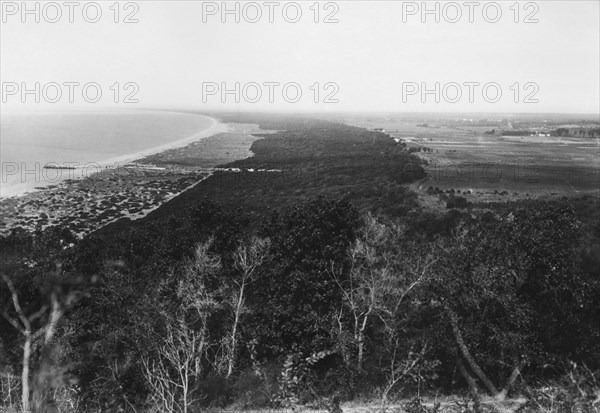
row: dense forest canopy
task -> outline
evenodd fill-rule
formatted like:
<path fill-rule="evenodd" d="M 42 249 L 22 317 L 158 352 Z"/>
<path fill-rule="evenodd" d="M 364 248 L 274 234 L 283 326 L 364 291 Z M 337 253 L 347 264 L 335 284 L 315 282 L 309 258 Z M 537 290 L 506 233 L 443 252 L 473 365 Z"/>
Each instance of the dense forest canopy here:
<path fill-rule="evenodd" d="M 517 392 L 529 396 L 531 412 L 544 402 L 532 389 L 541 384 L 572 378 L 561 390 L 564 403 L 593 403 L 593 372 L 600 370 L 600 237 L 596 215 L 570 200 L 506 204 L 433 213 L 419 206 L 416 195 L 403 185 L 424 177 L 422 161 L 385 133 L 297 117 L 228 114 L 226 121 L 258 123 L 269 132 L 251 146 L 255 156 L 226 166 L 238 168 L 295 169 L 301 172 L 296 179 L 253 180 L 225 186 L 218 173 L 137 222 L 123 220 L 80 240 L 66 230 L 54 227 L 32 234 L 17 230 L 1 239 L 2 254 L 0 367 L 3 403 L 19 399 L 23 384 L 10 387 L 6 377 L 17 377 L 26 369 L 32 407 L 53 406 L 60 411 L 75 401 L 80 411 L 196 411 L 210 407 L 287 407 L 369 397 L 383 400 L 426 393 L 457 393 L 486 394 L 501 399 Z"/>

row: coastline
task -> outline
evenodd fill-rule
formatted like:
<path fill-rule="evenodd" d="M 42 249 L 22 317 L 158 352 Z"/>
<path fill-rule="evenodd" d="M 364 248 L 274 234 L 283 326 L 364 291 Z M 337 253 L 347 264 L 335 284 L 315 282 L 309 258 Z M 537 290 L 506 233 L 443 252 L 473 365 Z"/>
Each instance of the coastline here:
<path fill-rule="evenodd" d="M 149 156 L 155 155 L 169 150 L 181 148 L 187 146 L 200 140 L 221 133 L 225 133 L 229 132 L 231 128 L 226 124 L 221 122 L 215 118 L 204 115 L 197 115 L 202 116 L 211 120 L 211 125 L 207 128 L 190 136 L 171 142 L 136 152 L 112 158 L 99 162 L 98 165 L 102 168 L 106 169 L 121 164 L 125 164 L 137 161 Z"/>
<path fill-rule="evenodd" d="M 68 228 L 79 238 L 121 219 L 137 220 L 144 217 L 178 195 L 199 184 L 211 176 L 219 164 L 251 156 L 250 146 L 257 138 L 252 135 L 260 131 L 253 125 L 226 124 L 207 116 L 213 121 L 209 127 L 191 136 L 141 151 L 103 161 L 104 169 L 87 174 L 77 179 L 69 179 L 17 196 L 0 198 L 0 235 L 5 235 L 16 229 L 31 232 L 57 226 Z M 199 160 L 194 164 L 181 163 L 182 158 Z"/>
<path fill-rule="evenodd" d="M 31 182 L 22 182 L 7 186 L 3 185 L 0 197 L 0 201 L 22 197 L 53 186 L 59 185 L 69 180 L 80 180 L 88 178 L 98 173 L 104 173 L 109 170 L 121 168 L 127 164 L 140 160 L 146 157 L 158 154 L 169 150 L 181 148 L 203 139 L 222 133 L 228 132 L 231 129 L 225 124 L 213 117 L 201 114 L 196 114 L 210 120 L 211 125 L 193 134 L 177 140 L 130 153 L 110 158 L 97 162 L 90 162 L 72 169 L 54 169 L 59 172 L 56 178 L 47 181 L 43 180 L 37 181 L 33 188 Z"/>

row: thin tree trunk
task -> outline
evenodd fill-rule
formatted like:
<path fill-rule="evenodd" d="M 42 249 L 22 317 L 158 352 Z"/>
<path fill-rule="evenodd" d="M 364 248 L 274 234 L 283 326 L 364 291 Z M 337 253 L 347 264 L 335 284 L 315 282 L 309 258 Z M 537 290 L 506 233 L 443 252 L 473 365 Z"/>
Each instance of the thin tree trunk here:
<path fill-rule="evenodd" d="M 492 396 L 498 396 L 499 391 L 478 365 L 470 353 L 463 339 L 458 323 L 458 319 L 456 314 L 450 308 L 446 306 L 445 309 L 449 317 L 456 343 L 463 357 L 471 369 L 484 384 Z"/>
<path fill-rule="evenodd" d="M 22 383 L 22 406 L 23 412 L 28 413 L 30 412 L 30 398 L 29 378 L 31 351 L 32 339 L 31 335 L 31 331 L 27 330 L 25 332 L 25 341 L 23 351 Z"/>
<path fill-rule="evenodd" d="M 183 413 L 187 413 L 188 409 L 187 392 L 188 394 L 188 385 L 187 381 L 188 379 L 187 374 L 188 376 L 187 370 L 185 374 L 185 379 L 183 389 Z"/>
<path fill-rule="evenodd" d="M 521 371 L 524 366 L 523 362 L 516 364 L 506 384 L 502 390 L 496 397 L 497 399 L 502 400 L 505 398 L 512 387 L 514 383 L 518 377 Z"/>
<path fill-rule="evenodd" d="M 457 355 L 456 358 L 456 363 L 459 371 L 462 375 L 466 381 L 469 387 L 471 392 L 476 396 L 479 392 L 479 388 L 475 380 L 471 374 L 469 373 L 461 359 L 459 355 Z"/>
<path fill-rule="evenodd" d="M 56 293 L 52 293 L 51 298 L 51 311 L 48 323 L 46 327 L 44 339 L 44 344 L 48 344 L 52 339 L 56 330 L 58 323 L 62 316 L 62 312 L 61 307 L 57 298 Z"/>
<path fill-rule="evenodd" d="M 226 377 L 229 378 L 233 371 L 234 364 L 235 360 L 235 351 L 237 343 L 237 329 L 239 322 L 240 317 L 243 304 L 243 298 L 245 286 L 245 279 L 241 284 L 240 293 L 235 312 L 234 322 L 232 330 L 231 345 L 229 357 L 228 364 L 228 369 Z"/>
<path fill-rule="evenodd" d="M 363 360 L 364 356 L 364 340 L 365 342 L 364 331 L 365 331 L 368 318 L 368 314 L 366 314 L 363 320 L 362 326 L 359 330 L 358 335 L 358 359 L 357 363 L 359 370 L 362 369 Z"/>

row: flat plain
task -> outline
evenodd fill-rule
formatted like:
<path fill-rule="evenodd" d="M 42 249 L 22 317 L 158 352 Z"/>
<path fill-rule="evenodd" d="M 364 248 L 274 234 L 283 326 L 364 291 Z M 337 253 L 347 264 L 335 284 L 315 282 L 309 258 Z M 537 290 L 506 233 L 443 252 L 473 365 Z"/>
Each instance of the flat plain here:
<path fill-rule="evenodd" d="M 537 198 L 553 198 L 591 196 L 597 198 L 600 194 L 600 139 L 594 138 L 543 136 L 505 136 L 486 134 L 492 128 L 488 126 L 454 126 L 417 119 L 402 119 L 383 117 L 349 117 L 344 120 L 354 125 L 371 129 L 380 128 L 394 137 L 402 140 L 422 158 L 427 160 L 426 170 L 427 177 L 411 185 L 411 189 L 417 191 L 424 202 L 430 188 L 459 193 L 471 202 L 493 202 Z"/>

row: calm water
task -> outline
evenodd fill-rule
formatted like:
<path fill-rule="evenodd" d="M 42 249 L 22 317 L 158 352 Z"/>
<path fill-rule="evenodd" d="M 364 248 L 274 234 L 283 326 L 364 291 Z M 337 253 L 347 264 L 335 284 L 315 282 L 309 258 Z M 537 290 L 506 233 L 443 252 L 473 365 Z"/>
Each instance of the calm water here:
<path fill-rule="evenodd" d="M 58 170 L 44 169 L 43 166 L 49 164 L 71 165 L 81 167 L 88 165 L 87 171 L 94 171 L 96 165 L 118 157 L 132 154 L 186 138 L 208 128 L 211 124 L 211 119 L 200 115 L 164 112 L 132 112 L 117 114 L 112 113 L 30 114 L 18 114 L 2 115 L 0 126 L 0 158 L 2 165 L 0 187 L 0 196 L 11 196 L 31 190 L 38 186 L 46 186 L 82 173 L 81 170 Z"/>

